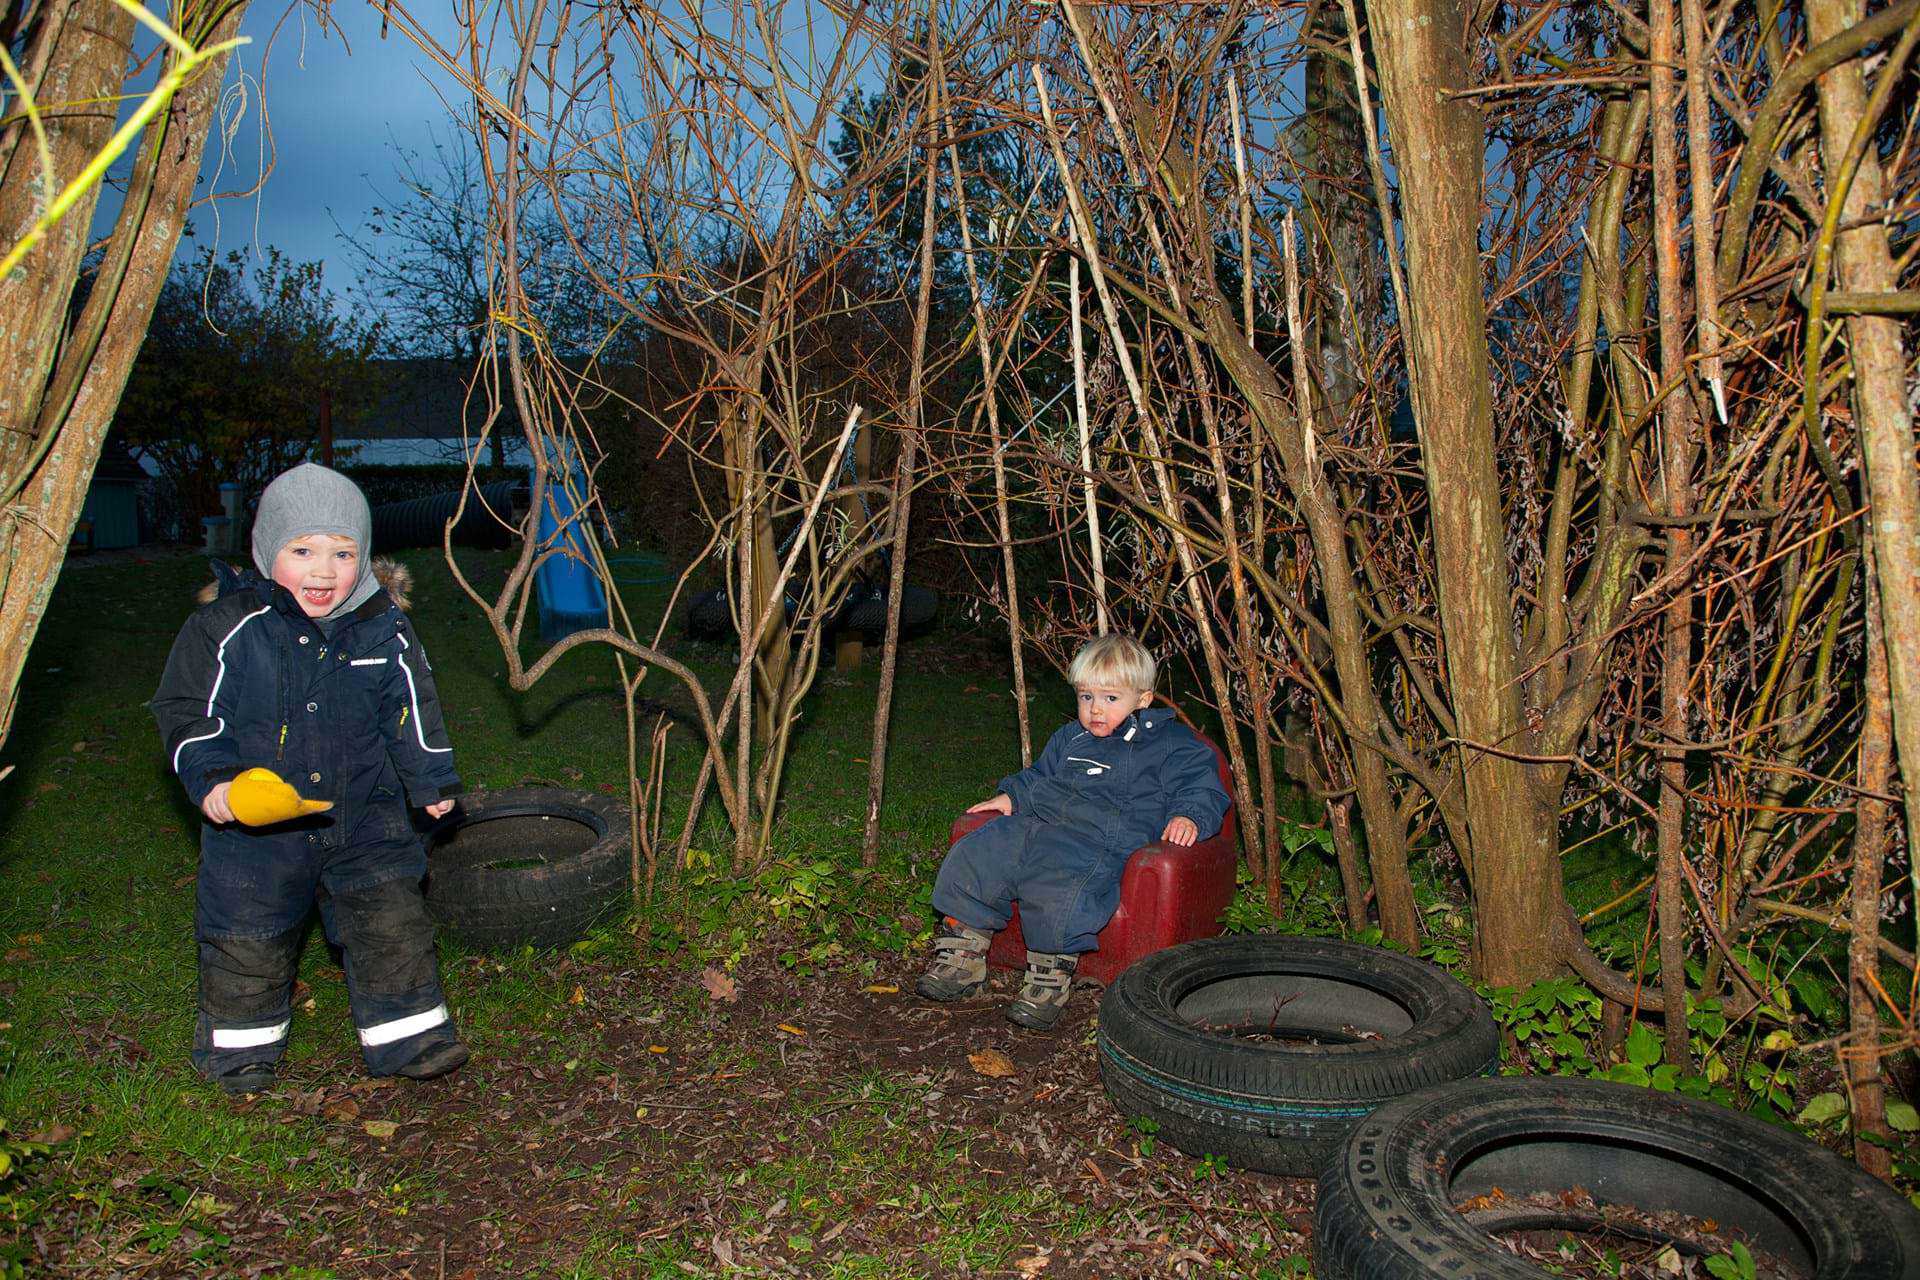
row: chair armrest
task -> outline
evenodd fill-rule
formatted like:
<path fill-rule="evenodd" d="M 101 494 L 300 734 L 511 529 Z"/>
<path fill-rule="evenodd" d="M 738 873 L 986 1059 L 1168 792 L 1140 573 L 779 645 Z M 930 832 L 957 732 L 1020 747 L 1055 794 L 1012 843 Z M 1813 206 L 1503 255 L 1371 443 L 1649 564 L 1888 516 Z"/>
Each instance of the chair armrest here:
<path fill-rule="evenodd" d="M 950 846 L 965 836 L 977 830 L 992 820 L 1003 815 L 992 811 L 973 812 L 969 811 L 959 815 L 952 824 L 949 840 Z"/>
<path fill-rule="evenodd" d="M 1159 840 L 1147 843 L 1130 855 L 1127 863 L 1126 874 L 1161 868 L 1171 869 L 1186 861 L 1210 861 L 1224 857 L 1230 862 L 1237 857 L 1232 839 L 1224 830 L 1205 840 L 1198 841 L 1189 846 L 1182 846 Z"/>

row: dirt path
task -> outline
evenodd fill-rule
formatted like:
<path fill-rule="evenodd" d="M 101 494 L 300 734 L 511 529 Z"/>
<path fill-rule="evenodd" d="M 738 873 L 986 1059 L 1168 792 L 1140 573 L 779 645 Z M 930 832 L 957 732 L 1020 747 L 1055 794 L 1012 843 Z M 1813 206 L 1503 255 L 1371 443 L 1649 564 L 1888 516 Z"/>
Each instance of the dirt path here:
<path fill-rule="evenodd" d="M 282 1124 L 318 1126 L 321 1143 L 348 1158 L 352 1186 L 303 1196 L 261 1190 L 278 1179 L 216 1180 L 207 1218 L 161 1248 L 104 1235 L 49 1250 L 57 1274 L 175 1274 L 218 1240 L 216 1273 L 428 1278 L 557 1275 L 1123 1276 L 1301 1274 L 1310 1226 L 1311 1183 L 1214 1170 L 1130 1128 L 1108 1103 L 1099 1083 L 1092 1042 L 1097 990 L 1077 992 L 1063 1025 L 1044 1037 L 1013 1028 L 1000 1013 L 1013 981 L 1003 975 L 989 997 L 938 1007 L 910 995 L 914 971 L 903 964 L 803 980 L 770 965 L 723 977 L 659 968 L 625 972 L 606 962 L 557 961 L 552 973 L 571 994 L 549 1023 L 512 1041 L 476 1028 L 477 1059 L 455 1078 L 426 1087 L 359 1080 L 346 1059 L 308 1064 L 276 1094 L 235 1105 L 264 1109 Z M 484 980 L 485 960 L 473 959 L 466 981 Z"/>

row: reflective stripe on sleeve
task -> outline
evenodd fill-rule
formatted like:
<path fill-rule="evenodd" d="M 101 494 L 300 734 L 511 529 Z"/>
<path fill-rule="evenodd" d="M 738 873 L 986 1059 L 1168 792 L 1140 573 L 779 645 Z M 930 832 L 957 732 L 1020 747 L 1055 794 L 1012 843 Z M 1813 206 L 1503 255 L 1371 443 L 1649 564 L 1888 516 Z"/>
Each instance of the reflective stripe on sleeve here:
<path fill-rule="evenodd" d="M 271 606 L 265 606 L 244 616 L 220 641 L 216 651 L 217 667 L 214 681 L 208 697 L 205 716 L 216 721 L 216 727 L 212 732 L 183 740 L 174 750 L 172 761 L 173 772 L 179 773 L 181 753 L 187 745 L 217 737 L 225 731 L 224 718 L 215 715 L 214 709 L 218 693 L 226 673 L 225 653 L 227 645 L 239 631 L 254 619 L 270 611 Z"/>
<path fill-rule="evenodd" d="M 428 1030 L 449 1020 L 449 1011 L 444 1003 L 429 1010 L 361 1029 L 358 1034 L 362 1046 L 375 1047 L 401 1040 Z"/>
<path fill-rule="evenodd" d="M 434 748 L 427 744 L 424 738 L 418 693 L 413 672 L 403 653 L 398 655 L 398 663 L 406 678 L 411 704 L 412 718 L 416 728 L 416 738 L 421 749 L 429 753 L 442 754 L 451 752 L 453 748 Z M 400 637 L 403 647 L 405 643 L 404 637 Z"/>
<path fill-rule="evenodd" d="M 256 1048 L 277 1043 L 285 1038 L 290 1028 L 290 1019 L 269 1027 L 247 1028 L 214 1028 L 211 1032 L 211 1047 L 215 1049 L 239 1049 Z"/>

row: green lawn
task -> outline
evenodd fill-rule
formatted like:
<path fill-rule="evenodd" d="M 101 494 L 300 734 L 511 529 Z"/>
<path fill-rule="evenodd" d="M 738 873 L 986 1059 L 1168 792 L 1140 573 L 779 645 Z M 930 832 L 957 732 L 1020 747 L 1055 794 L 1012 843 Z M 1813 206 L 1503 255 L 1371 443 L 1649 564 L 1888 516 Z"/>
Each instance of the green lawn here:
<path fill-rule="evenodd" d="M 769 863 L 754 873 L 729 870 L 717 803 L 700 828 L 691 871 L 663 874 L 656 903 L 564 953 L 481 956 L 441 943 L 446 986 L 478 1058 L 448 1091 L 403 1091 L 361 1080 L 341 976 L 316 931 L 304 956 L 285 1086 L 267 1100 L 238 1105 L 197 1081 L 187 1060 L 194 1010 L 192 907 L 198 819 L 168 775 L 145 704 L 206 567 L 198 556 L 67 570 L 31 656 L 0 800 L 0 1055 L 0 1111 L 11 1139 L 42 1138 L 0 1187 L 0 1256 L 65 1274 L 228 1269 L 267 1250 L 282 1274 L 376 1274 L 430 1223 L 496 1232 L 517 1261 L 498 1274 L 679 1274 L 716 1265 L 712 1235 L 736 1233 L 742 1254 L 773 1248 L 842 1276 L 941 1274 L 1113 1232 L 1128 1182 L 1189 1178 L 1191 1161 L 1126 1147 L 1120 1118 L 1089 1162 L 1125 1161 L 1081 1190 L 1003 1177 L 1011 1155 L 985 1155 L 995 1122 L 934 1063 L 906 1072 L 912 1037 L 888 1039 L 910 1008 L 889 992 L 909 985 L 932 920 L 925 905 L 951 817 L 1019 761 L 1003 656 L 991 640 L 938 634 L 904 649 L 895 703 L 882 866 L 862 873 L 858 857 L 877 662 L 850 676 L 823 674 L 796 737 Z M 432 659 L 464 778 L 471 787 L 538 781 L 617 792 L 624 787 L 625 737 L 611 654 L 593 648 L 571 655 L 527 694 L 510 691 L 494 641 L 433 552 L 412 552 L 416 623 Z M 617 1114 L 647 1133 L 616 1148 L 582 1147 L 566 1182 L 595 1212 L 558 1234 L 527 1240 L 524 1208 L 494 1202 L 490 1169 L 453 1158 L 498 1124 L 538 1134 L 514 1154 L 548 1182 L 547 1144 L 570 1146 Z M 1098 1110 L 1088 1029 L 1033 1052 L 1034 1095 Z M 1148 1197 L 1157 1232 L 1137 1261 L 1196 1243 L 1214 1253 L 1191 1190 Z M 714 1149 L 703 1104 L 672 1103 L 697 1084 L 721 1107 L 760 1111 L 745 1131 L 791 1128 L 807 1140 L 761 1151 L 740 1131 Z M 1300 1240 L 1280 1211 L 1234 1263 L 1291 1257 Z M 345 1204 L 385 1225 L 344 1252 L 321 1206 Z M 698 1197 L 700 1229 L 647 1217 L 667 1187 Z M 670 816 L 692 777 L 697 732 L 675 729 Z M 731 670 L 723 648 L 675 642 L 675 650 L 715 685 Z M 1071 712 L 1068 690 L 1042 680 L 1034 717 L 1041 736 Z M 711 968 L 736 974 L 749 1000 L 721 1006 L 693 981 Z M 1284 1195 L 1249 1177 L 1200 1189 L 1236 1204 Z M 900 1115 L 962 1105 L 952 1123 L 900 1128 Z M 663 607 L 660 587 L 632 586 L 629 605 L 643 618 Z M 407 1127 L 393 1147 L 361 1127 L 376 1113 Z M 684 712 L 685 695 L 659 676 L 650 696 Z M 873 1018 L 832 1033 L 818 1028 L 870 1004 Z M 502 558 L 468 556 L 482 582 L 498 580 Z M 818 1053 L 803 1083 L 790 1077 L 789 1053 Z M 966 1034 L 987 1044 L 1005 1025 L 993 1018 Z M 860 1210 L 855 1231 L 832 1232 L 846 1205 Z M 635 1111 L 654 1074 L 668 1093 Z"/>

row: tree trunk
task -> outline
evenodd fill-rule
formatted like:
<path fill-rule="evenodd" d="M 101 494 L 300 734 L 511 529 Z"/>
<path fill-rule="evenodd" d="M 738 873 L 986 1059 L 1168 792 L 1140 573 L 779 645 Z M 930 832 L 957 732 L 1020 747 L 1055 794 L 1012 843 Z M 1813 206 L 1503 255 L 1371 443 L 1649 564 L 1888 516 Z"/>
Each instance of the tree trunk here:
<path fill-rule="evenodd" d="M 1909 852 L 1920 850 L 1920 476 L 1916 475 L 1912 421 L 1908 404 L 1901 320 L 1892 316 L 1851 315 L 1844 324 L 1852 363 L 1854 412 L 1865 469 L 1888 668 L 1894 738 L 1903 786 Z M 1885 223 L 1872 213 L 1885 202 L 1884 174 L 1870 145 L 1845 200 L 1843 227 L 1835 246 L 1840 290 L 1881 294 L 1899 288 Z M 1830 181 L 1836 180 L 1852 136 L 1865 111 L 1867 91 L 1862 61 L 1853 57 L 1816 81 L 1824 164 Z M 1806 9 L 1809 41 L 1819 42 L 1860 21 L 1863 7 L 1854 0 L 1809 0 Z"/>
<path fill-rule="evenodd" d="M 1354 76 L 1346 62 L 1331 51 L 1348 48 L 1348 31 L 1342 6 L 1324 1 L 1310 6 L 1305 79 L 1305 112 L 1302 118 L 1303 192 L 1310 212 L 1306 222 L 1308 248 L 1322 303 L 1310 323 L 1312 348 L 1318 357 L 1318 375 L 1326 396 L 1320 429 L 1330 437 L 1344 425 L 1363 386 L 1363 326 L 1379 312 L 1385 268 L 1377 246 L 1378 221 L 1360 185 L 1367 170 L 1367 155 Z"/>
<path fill-rule="evenodd" d="M 1866 581 L 1864 721 L 1858 746 L 1856 818 L 1851 875 L 1850 931 L 1848 957 L 1849 1053 L 1841 1056 L 1850 1095 L 1855 1159 L 1862 1168 L 1884 1180 L 1890 1180 L 1890 1151 L 1884 1147 L 1861 1137 L 1892 1138 L 1885 1119 L 1885 1091 L 1879 1054 L 1881 1035 L 1879 967 L 1880 900 L 1891 815 L 1890 807 L 1873 796 L 1887 793 L 1893 774 L 1888 658 L 1876 608 L 1878 603 L 1870 563 Z M 1875 558 L 1870 538 L 1865 549 L 1870 562 Z"/>
<path fill-rule="evenodd" d="M 1648 12 L 1651 58 L 1653 186 L 1660 361 L 1663 381 L 1682 384 L 1663 400 L 1660 411 L 1664 507 L 1669 515 L 1685 518 L 1692 510 L 1693 401 L 1688 391 L 1679 223 L 1678 92 L 1673 67 L 1676 57 L 1675 22 L 1672 0 L 1652 0 Z M 1657 846 L 1657 908 L 1661 990 L 1668 1010 L 1684 1010 L 1687 922 L 1681 861 L 1685 856 L 1686 752 L 1676 744 L 1689 739 L 1689 685 L 1691 676 L 1692 596 L 1685 578 L 1670 582 L 1672 597 L 1665 610 L 1661 675 L 1661 729 L 1667 743 L 1661 751 Z M 1684 1071 L 1690 1064 L 1688 1029 L 1683 1012 L 1665 1017 L 1665 1060 Z M 1692 530 L 1677 522 L 1666 530 L 1666 570 L 1671 580 L 1690 559 Z"/>
<path fill-rule="evenodd" d="M 0 744 L 12 728 L 21 671 L 57 578 L 105 437 L 173 259 L 223 79 L 225 55 L 213 59 L 149 125 L 94 289 L 68 331 L 69 305 L 93 210 L 94 196 L 82 200 L 0 287 L 0 480 L 12 494 L 0 516 Z M 69 8 L 55 6 L 43 20 L 58 25 L 59 47 L 41 96 L 45 102 L 110 103 L 122 92 L 133 22 L 111 0 L 78 0 Z M 112 130 L 111 111 L 50 115 L 46 123 L 59 181 L 71 180 Z M 16 142 L 13 153 L 0 158 L 0 242 L 11 244 L 37 213 L 31 194 L 39 184 L 29 174 L 39 163 L 33 144 Z M 246 9 L 241 2 L 203 40 L 211 44 L 231 37 Z"/>
<path fill-rule="evenodd" d="M 1403 317 L 1427 493 L 1449 690 L 1461 744 L 1475 921 L 1475 965 L 1481 977 L 1494 984 L 1524 984 L 1549 975 L 1561 964 L 1558 919 L 1564 905 L 1556 839 L 1557 807 L 1542 796 L 1528 765 L 1510 757 L 1532 746 L 1522 715 L 1498 473 L 1495 469 L 1485 309 L 1480 277 L 1479 234 L 1484 125 L 1473 102 L 1453 95 L 1470 87 L 1465 7 L 1428 0 L 1381 0 L 1368 6 L 1402 203 L 1411 314 Z"/>

